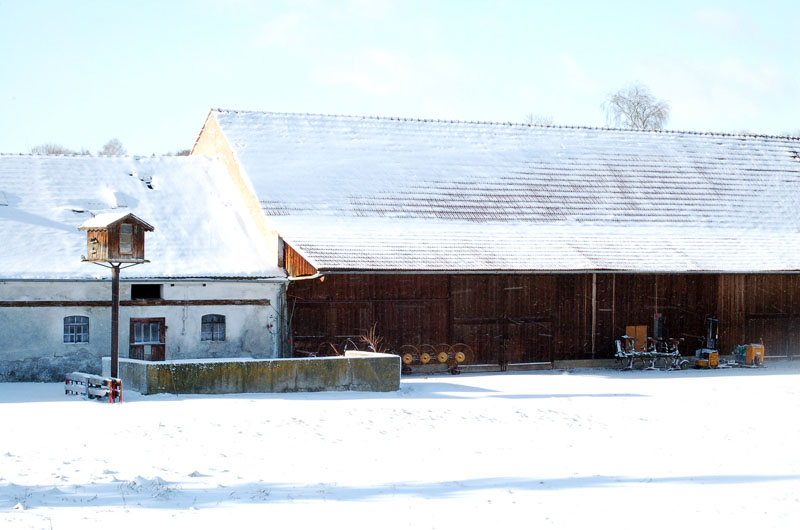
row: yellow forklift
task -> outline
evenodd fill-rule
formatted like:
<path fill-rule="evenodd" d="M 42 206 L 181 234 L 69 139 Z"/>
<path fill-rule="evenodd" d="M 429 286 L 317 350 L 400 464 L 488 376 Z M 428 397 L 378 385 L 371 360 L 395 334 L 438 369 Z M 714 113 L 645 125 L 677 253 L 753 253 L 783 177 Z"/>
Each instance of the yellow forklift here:
<path fill-rule="evenodd" d="M 695 351 L 695 368 L 719 368 L 720 364 L 719 360 L 718 343 L 718 319 L 708 317 L 705 321 L 705 326 L 706 336 L 701 338 L 701 347 Z"/>

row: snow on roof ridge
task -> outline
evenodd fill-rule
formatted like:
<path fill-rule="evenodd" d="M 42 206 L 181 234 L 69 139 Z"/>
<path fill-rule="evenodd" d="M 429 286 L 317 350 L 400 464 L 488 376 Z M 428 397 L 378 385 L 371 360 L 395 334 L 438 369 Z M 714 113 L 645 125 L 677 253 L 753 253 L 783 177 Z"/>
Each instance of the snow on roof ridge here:
<path fill-rule="evenodd" d="M 84 154 L 80 153 L 64 153 L 52 154 L 30 153 L 4 153 L 0 152 L 0 156 L 15 156 L 38 157 L 47 157 L 80 158 L 95 158 L 101 155 Z"/>
<path fill-rule="evenodd" d="M 126 159 L 138 161 L 141 160 L 155 160 L 157 161 L 167 159 L 171 160 L 176 159 L 187 159 L 190 157 L 175 155 L 114 155 L 70 154 L 49 154 L 27 153 L 4 153 L 0 152 L 0 157 L 15 158 L 58 158 L 81 159 L 100 159 L 121 160 Z M 202 158 L 209 158 L 207 155 Z"/>
<path fill-rule="evenodd" d="M 792 140 L 800 140 L 800 136 L 747 133 L 730 133 L 714 131 L 700 131 L 665 129 L 640 129 L 583 125 L 553 125 L 529 124 L 516 122 L 478 121 L 429 118 L 416 118 L 343 114 L 335 114 L 265 111 L 257 110 L 240 110 L 234 109 L 212 108 L 211 112 L 242 114 L 260 114 L 274 116 L 333 118 L 342 118 L 383 121 L 447 123 L 462 125 L 478 125 L 524 127 L 533 128 L 602 131 L 665 134 L 704 136 Z"/>
<path fill-rule="evenodd" d="M 128 158 L 132 159 L 159 158 L 175 155 L 108 155 L 76 153 L 4 153 L 0 152 L 0 156 L 38 157 L 47 158 L 57 157 L 66 158 L 80 158 L 87 159 L 91 158 L 112 159 L 121 159 Z"/>

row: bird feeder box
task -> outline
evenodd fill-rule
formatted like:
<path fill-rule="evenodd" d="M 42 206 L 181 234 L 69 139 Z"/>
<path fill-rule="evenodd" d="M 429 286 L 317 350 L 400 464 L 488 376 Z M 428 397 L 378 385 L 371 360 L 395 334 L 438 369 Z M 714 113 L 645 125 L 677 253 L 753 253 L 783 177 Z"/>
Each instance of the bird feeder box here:
<path fill-rule="evenodd" d="M 89 219 L 80 225 L 79 230 L 87 232 L 87 256 L 83 257 L 84 261 L 99 263 L 145 263 L 145 232 L 153 231 L 154 227 L 128 212 L 120 213 L 106 213 L 97 215 Z"/>

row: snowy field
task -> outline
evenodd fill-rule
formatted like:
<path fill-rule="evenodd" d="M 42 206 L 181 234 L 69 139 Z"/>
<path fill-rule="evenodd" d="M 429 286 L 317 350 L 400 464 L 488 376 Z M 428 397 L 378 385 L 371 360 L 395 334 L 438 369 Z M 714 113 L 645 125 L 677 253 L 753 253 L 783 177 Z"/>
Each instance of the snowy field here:
<path fill-rule="evenodd" d="M 737 370 L 621 373 L 607 370 L 404 377 L 400 392 L 384 394 L 347 393 L 199 396 L 143 396 L 127 391 L 125 403 L 112 405 L 63 396 L 63 384 L 0 383 L 0 528 L 72 529 L 129 528 L 337 528 L 355 529 L 434 528 L 616 528 L 798 528 L 800 524 L 800 362 L 783 361 L 760 370 Z"/>

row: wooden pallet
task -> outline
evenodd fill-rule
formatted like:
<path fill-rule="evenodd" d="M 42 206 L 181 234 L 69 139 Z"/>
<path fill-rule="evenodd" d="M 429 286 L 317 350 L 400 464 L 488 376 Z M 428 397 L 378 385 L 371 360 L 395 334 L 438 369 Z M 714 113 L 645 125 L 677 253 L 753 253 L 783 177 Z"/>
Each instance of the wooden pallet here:
<path fill-rule="evenodd" d="M 65 379 L 65 394 L 70 395 L 83 395 L 90 399 L 102 399 L 107 397 L 110 403 L 117 401 L 122 403 L 122 380 L 117 378 L 105 377 L 79 372 L 70 372 Z"/>

